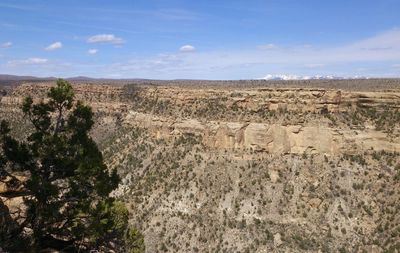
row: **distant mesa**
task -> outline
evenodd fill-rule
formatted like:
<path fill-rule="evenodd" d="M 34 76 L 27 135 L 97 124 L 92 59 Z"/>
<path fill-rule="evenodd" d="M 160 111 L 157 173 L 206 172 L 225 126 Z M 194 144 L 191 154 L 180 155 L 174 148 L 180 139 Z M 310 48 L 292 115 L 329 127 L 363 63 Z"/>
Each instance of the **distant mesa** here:
<path fill-rule="evenodd" d="M 48 81 L 57 80 L 57 78 L 55 77 L 47 77 L 27 76 L 10 75 L 6 74 L 0 74 L 0 81 L 25 81 L 32 80 Z M 74 77 L 66 78 L 68 80 L 79 81 L 83 81 L 94 80 L 96 79 L 84 76 L 78 76 Z"/>
<path fill-rule="evenodd" d="M 0 81 L 15 81 L 32 80 L 54 80 L 57 78 L 53 77 L 44 77 L 26 76 L 9 75 L 7 74 L 0 74 Z"/>

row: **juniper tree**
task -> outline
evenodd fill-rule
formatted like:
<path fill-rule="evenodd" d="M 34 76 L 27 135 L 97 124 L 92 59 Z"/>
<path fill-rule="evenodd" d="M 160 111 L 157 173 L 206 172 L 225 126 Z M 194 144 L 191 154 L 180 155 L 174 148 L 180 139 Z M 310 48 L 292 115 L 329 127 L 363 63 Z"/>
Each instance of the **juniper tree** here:
<path fill-rule="evenodd" d="M 27 207 L 27 217 L 21 226 L 33 230 L 33 243 L 36 248 L 55 247 L 62 247 L 81 244 L 85 241 L 86 248 L 95 247 L 108 240 L 119 240 L 127 234 L 131 235 L 133 231 L 127 231 L 127 213 L 126 208 L 109 196 L 111 192 L 117 187 L 120 180 L 115 170 L 109 171 L 103 160 L 102 154 L 89 134 L 94 124 L 93 113 L 90 107 L 74 100 L 74 94 L 72 86 L 66 81 L 58 80 L 56 86 L 50 89 L 47 99 L 35 104 L 30 96 L 24 100 L 22 108 L 25 118 L 33 125 L 33 131 L 26 140 L 18 140 L 10 136 L 10 129 L 7 122 L 2 121 L 0 127 L 2 151 L 1 158 L 3 173 L 24 172 L 28 174 L 28 180 L 23 183 L 26 190 L 24 202 Z M 143 239 L 138 237 L 141 251 L 143 247 Z M 51 241 L 57 245 L 49 245 Z"/>

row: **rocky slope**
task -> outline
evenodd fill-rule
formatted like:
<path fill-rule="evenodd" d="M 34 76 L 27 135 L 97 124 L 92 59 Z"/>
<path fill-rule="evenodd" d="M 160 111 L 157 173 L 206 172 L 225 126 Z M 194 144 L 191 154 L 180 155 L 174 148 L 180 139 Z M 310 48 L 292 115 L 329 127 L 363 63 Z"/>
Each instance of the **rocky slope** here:
<path fill-rule="evenodd" d="M 400 90 L 396 85 L 373 91 L 368 88 L 372 80 L 365 80 L 365 87 L 354 90 L 333 81 L 333 89 L 317 83 L 311 88 L 309 84 L 296 87 L 276 87 L 272 85 L 244 87 L 232 85 L 203 87 L 155 85 L 117 85 L 75 84 L 77 98 L 91 105 L 96 110 L 97 124 L 93 134 L 103 151 L 109 167 L 116 167 L 123 178 L 121 186 L 114 194 L 128 203 L 131 210 L 131 221 L 144 232 L 147 252 L 400 252 L 400 246 L 400 156 Z M 17 108 L 24 96 L 31 95 L 37 101 L 43 99 L 51 83 L 21 85 L 4 95 L 0 103 L 0 114 L 13 122 L 15 134 L 22 135 L 28 130 Z M 379 80 L 375 80 L 374 87 L 379 87 Z"/>

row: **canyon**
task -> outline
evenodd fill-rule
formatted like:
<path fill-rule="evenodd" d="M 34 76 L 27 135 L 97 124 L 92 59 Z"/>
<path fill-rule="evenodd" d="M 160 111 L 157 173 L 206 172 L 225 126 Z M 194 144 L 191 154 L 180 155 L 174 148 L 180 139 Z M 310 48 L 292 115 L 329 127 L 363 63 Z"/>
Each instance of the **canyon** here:
<path fill-rule="evenodd" d="M 400 80 L 370 80 L 244 81 L 200 81 L 175 81 L 73 82 L 76 98 L 91 106 L 96 114 L 96 124 L 92 134 L 101 149 L 109 167 L 117 169 L 122 179 L 122 184 L 113 194 L 128 204 L 131 214 L 130 221 L 142 231 L 145 237 L 146 252 L 400 252 L 400 246 L 400 156 Z M 14 87 L 3 90 L 0 105 L 0 116 L 12 123 L 14 135 L 23 137 L 29 130 L 29 126 L 19 109 L 25 96 L 31 96 L 36 103 L 42 101 L 55 81 L 21 82 Z M 9 209 L 18 209 L 22 197 L 3 200 Z M 14 190 L 0 186 L 2 192 Z M 24 215 L 13 211 L 13 215 Z"/>

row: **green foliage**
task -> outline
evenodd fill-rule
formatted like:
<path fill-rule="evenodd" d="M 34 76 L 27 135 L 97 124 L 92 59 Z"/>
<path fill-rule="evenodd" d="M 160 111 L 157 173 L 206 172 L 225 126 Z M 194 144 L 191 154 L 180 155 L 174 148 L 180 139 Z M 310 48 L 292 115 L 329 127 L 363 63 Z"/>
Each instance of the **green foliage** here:
<path fill-rule="evenodd" d="M 145 251 L 145 247 L 143 235 L 140 232 L 133 228 L 129 228 L 131 229 L 128 229 L 125 240 L 126 246 L 126 251 L 130 253 L 141 253 Z"/>
<path fill-rule="evenodd" d="M 128 212 L 121 202 L 116 201 L 108 195 L 117 187 L 120 180 L 115 170 L 110 172 L 104 163 L 102 154 L 89 134 L 94 122 L 91 108 L 79 102 L 74 102 L 74 93 L 72 87 L 67 81 L 58 80 L 56 87 L 51 88 L 48 94 L 48 101 L 34 104 L 33 99 L 29 97 L 24 100 L 22 110 L 26 118 L 32 123 L 34 130 L 25 141 L 18 141 L 10 136 L 10 129 L 7 122 L 2 121 L 0 125 L 0 132 L 2 153 L 0 157 L 1 174 L 12 173 L 16 171 L 25 172 L 31 176 L 24 184 L 27 193 L 23 200 L 27 206 L 27 218 L 23 225 L 32 229 L 34 246 L 39 249 L 47 247 L 48 238 L 67 238 L 71 242 L 86 249 L 97 246 L 113 238 L 123 238 L 127 229 Z M 86 238 L 90 239 L 90 246 L 84 243 Z"/>
<path fill-rule="evenodd" d="M 87 228 L 91 241 L 95 242 L 103 240 L 107 240 L 110 235 L 121 238 L 123 236 L 128 224 L 128 211 L 125 207 L 123 203 L 118 201 L 111 201 L 101 201 L 94 207 L 90 211 L 91 215 L 90 220 L 91 220 L 90 224 Z"/>

